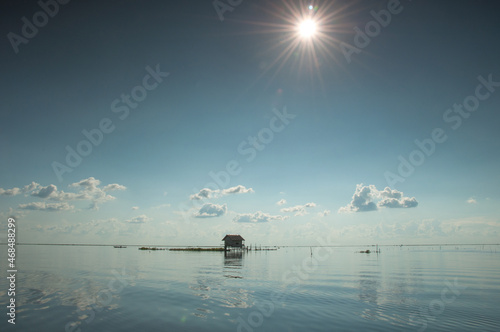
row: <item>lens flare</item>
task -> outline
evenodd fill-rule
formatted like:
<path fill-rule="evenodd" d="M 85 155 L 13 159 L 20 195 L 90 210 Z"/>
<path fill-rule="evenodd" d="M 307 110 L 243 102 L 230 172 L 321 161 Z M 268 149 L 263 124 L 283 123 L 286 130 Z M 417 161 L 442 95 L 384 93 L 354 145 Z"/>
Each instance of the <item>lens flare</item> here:
<path fill-rule="evenodd" d="M 316 0 L 283 0 L 266 2 L 265 6 L 258 7 L 267 15 L 265 19 L 239 22 L 255 27 L 249 34 L 262 34 L 262 39 L 266 47 L 259 52 L 260 62 L 260 73 L 251 87 L 266 76 L 268 87 L 278 76 L 280 80 L 285 80 L 294 76 L 297 80 L 297 84 L 313 84 L 315 88 L 318 82 L 324 90 L 325 85 L 321 74 L 327 69 L 344 69 L 338 57 L 343 51 L 340 45 L 345 45 L 339 37 L 352 29 L 352 24 L 344 21 L 353 13 L 350 3 L 342 5 L 335 1 L 326 2 L 320 6 L 310 2 Z"/>
<path fill-rule="evenodd" d="M 316 30 L 316 24 L 312 19 L 308 19 L 304 21 L 299 25 L 299 31 L 301 36 L 306 38 L 310 38 L 311 37 L 315 34 Z"/>

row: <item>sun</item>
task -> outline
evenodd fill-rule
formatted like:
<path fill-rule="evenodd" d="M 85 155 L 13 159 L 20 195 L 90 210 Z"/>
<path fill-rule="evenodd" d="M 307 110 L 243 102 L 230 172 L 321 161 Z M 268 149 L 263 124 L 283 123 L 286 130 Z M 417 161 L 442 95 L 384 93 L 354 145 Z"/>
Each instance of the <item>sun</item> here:
<path fill-rule="evenodd" d="M 343 42 L 337 37 L 352 29 L 350 24 L 342 23 L 345 18 L 352 14 L 350 5 L 338 6 L 337 1 L 331 1 L 321 5 L 315 5 L 316 0 L 281 0 L 265 2 L 266 6 L 260 7 L 264 13 L 270 15 L 265 20 L 251 21 L 242 21 L 242 23 L 254 25 L 255 30 L 249 33 L 262 34 L 270 47 L 260 52 L 263 59 L 259 65 L 260 73 L 254 84 L 265 76 L 269 79 L 269 84 L 280 74 L 293 74 L 300 80 L 309 75 L 308 82 L 319 82 L 324 89 L 322 74 L 327 65 L 331 65 L 328 60 L 333 60 L 336 66 L 343 66 L 338 57 L 339 46 Z M 273 34 L 273 37 L 266 37 Z"/>
<path fill-rule="evenodd" d="M 299 34 L 304 38 L 309 38 L 313 37 L 316 31 L 316 23 L 311 19 L 307 19 L 305 20 L 299 24 Z"/>

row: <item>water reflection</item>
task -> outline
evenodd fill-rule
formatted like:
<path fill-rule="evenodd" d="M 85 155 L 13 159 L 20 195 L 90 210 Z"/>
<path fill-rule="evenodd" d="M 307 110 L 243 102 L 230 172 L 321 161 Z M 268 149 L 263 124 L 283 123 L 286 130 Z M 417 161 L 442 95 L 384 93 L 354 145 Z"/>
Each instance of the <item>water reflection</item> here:
<path fill-rule="evenodd" d="M 230 251 L 224 253 L 224 277 L 229 278 L 234 278 L 241 279 L 243 278 L 242 274 L 243 258 L 244 252 L 239 250 L 237 251 Z"/>
<path fill-rule="evenodd" d="M 240 279 L 243 279 L 243 259 L 244 253 L 241 251 L 233 251 L 224 253 L 223 262 L 219 261 L 212 261 L 205 266 L 199 267 L 195 280 L 189 286 L 194 295 L 202 300 L 193 309 L 192 315 L 202 319 L 216 319 L 220 312 L 214 312 L 213 308 L 248 308 L 250 301 L 249 291 L 243 288 Z M 224 315 L 230 315 L 227 311 Z M 222 268 L 222 279 L 221 276 L 221 266 Z"/>
<path fill-rule="evenodd" d="M 380 273 L 360 272 L 359 288 L 360 294 L 359 292 L 359 297 L 360 301 L 365 302 L 372 305 L 377 305 L 378 295 L 379 281 Z"/>
<path fill-rule="evenodd" d="M 364 304 L 360 314 L 361 318 L 371 321 L 385 322 L 394 327 L 403 329 L 409 326 L 415 326 L 411 319 L 412 315 L 415 316 L 415 311 L 418 310 L 418 295 L 421 291 L 422 278 L 420 274 L 414 273 L 405 260 L 398 260 L 398 264 L 392 267 L 390 276 L 381 272 L 386 269 L 385 262 L 374 260 L 364 263 L 358 273 L 358 298 L 360 302 Z"/>
<path fill-rule="evenodd" d="M 333 321 L 338 330 L 381 331 L 416 331 L 427 324 L 429 330 L 467 331 L 477 329 L 500 332 L 497 306 L 500 282 L 497 277 L 500 272 L 498 254 L 491 252 L 472 252 L 462 253 L 425 250 L 405 250 L 388 248 L 379 256 L 354 253 L 352 249 L 339 249 L 326 260 L 314 267 L 309 248 L 290 249 L 270 253 L 260 252 L 163 252 L 145 253 L 136 249 L 36 247 L 22 247 L 25 268 L 19 276 L 16 300 L 19 318 L 16 330 L 29 331 L 43 325 L 45 331 L 63 330 L 69 322 L 85 331 L 135 331 L 138 327 L 130 322 L 139 322 L 144 330 L 158 330 L 164 326 L 176 331 L 216 331 L 285 330 L 330 331 Z M 445 300 L 440 297 L 448 282 L 454 285 L 456 276 L 461 296 L 448 289 Z M 59 257 L 52 265 L 38 262 L 39 252 Z M 7 279 L 0 280 L 0 303 L 7 303 Z M 0 331 L 13 331 L 4 319 L 0 324 Z M 273 303 L 273 293 L 287 295 Z M 284 280 L 289 281 L 289 287 L 281 286 Z M 5 261 L 7 257 L 0 252 L 0 257 Z M 275 305 L 271 315 L 270 304 Z M 253 329 L 262 320 L 261 326 Z"/>

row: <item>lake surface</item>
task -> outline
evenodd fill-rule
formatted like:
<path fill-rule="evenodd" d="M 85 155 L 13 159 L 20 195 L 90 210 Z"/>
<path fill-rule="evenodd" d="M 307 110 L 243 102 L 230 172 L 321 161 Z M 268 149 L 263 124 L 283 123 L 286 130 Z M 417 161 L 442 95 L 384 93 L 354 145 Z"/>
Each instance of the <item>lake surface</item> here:
<path fill-rule="evenodd" d="M 0 302 L 3 308 L 0 331 L 274 331 L 500 331 L 500 246 L 485 245 L 463 246 L 381 247 L 381 253 L 362 254 L 357 251 L 375 248 L 371 247 L 355 247 L 311 248 L 295 247 L 285 247 L 275 251 L 231 252 L 226 255 L 220 252 L 193 252 L 141 251 L 136 247 L 121 249 L 107 247 L 18 245 L 17 250 L 16 311 L 16 326 L 7 323 L 8 281 L 6 277 L 7 246 L 0 246 L 1 258 Z"/>

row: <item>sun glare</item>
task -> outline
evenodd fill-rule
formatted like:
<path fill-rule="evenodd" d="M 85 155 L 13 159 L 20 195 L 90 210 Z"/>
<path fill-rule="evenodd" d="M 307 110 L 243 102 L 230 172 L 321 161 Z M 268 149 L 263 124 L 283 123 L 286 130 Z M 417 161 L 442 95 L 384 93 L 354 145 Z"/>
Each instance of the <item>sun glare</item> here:
<path fill-rule="evenodd" d="M 323 85 L 322 73 L 328 64 L 328 59 L 332 59 L 336 64 L 340 64 L 337 58 L 337 52 L 341 41 L 337 38 L 338 32 L 342 32 L 347 29 L 339 23 L 344 16 L 348 15 L 349 5 L 338 6 L 337 1 L 326 2 L 321 5 L 315 5 L 316 0 L 283 0 L 279 1 L 268 1 L 262 9 L 265 13 L 270 15 L 269 19 L 264 21 L 254 21 L 244 22 L 257 26 L 255 33 L 263 34 L 274 34 L 273 38 L 267 38 L 271 47 L 264 52 L 261 70 L 258 80 L 272 72 L 269 76 L 269 82 L 273 81 L 279 73 L 290 72 L 298 78 L 308 74 L 312 83 L 316 76 L 319 80 L 320 84 Z"/>
<path fill-rule="evenodd" d="M 299 32 L 301 36 L 305 38 L 309 38 L 311 37 L 315 34 L 316 28 L 316 24 L 313 20 L 309 19 L 308 19 L 304 21 L 299 25 Z"/>

